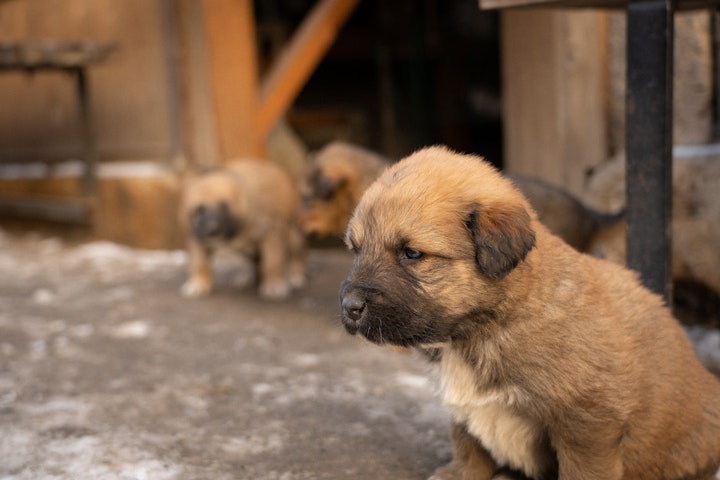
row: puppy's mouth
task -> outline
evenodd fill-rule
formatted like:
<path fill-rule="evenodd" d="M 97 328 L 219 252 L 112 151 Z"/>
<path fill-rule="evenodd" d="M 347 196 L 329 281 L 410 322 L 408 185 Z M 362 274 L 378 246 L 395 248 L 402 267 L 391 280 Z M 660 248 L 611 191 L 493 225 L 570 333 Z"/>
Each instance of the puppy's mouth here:
<path fill-rule="evenodd" d="M 239 219 L 234 217 L 231 213 L 227 203 L 221 202 L 219 205 L 213 206 L 200 205 L 193 210 L 190 216 L 190 223 L 193 235 L 200 241 L 219 240 L 229 240 L 236 236 L 241 227 L 241 223 Z"/>
<path fill-rule="evenodd" d="M 373 321 L 368 318 L 373 315 L 369 313 L 370 307 L 356 296 L 352 295 L 348 295 L 343 297 L 341 301 L 342 315 L 342 322 L 345 329 L 349 334 L 354 335 L 359 333 L 364 337 L 373 343 L 382 344 L 390 341 L 387 334 L 383 335 L 382 321 Z"/>
<path fill-rule="evenodd" d="M 371 342 L 381 345 L 386 344 L 407 347 L 413 347 L 427 344 L 440 343 L 446 340 L 445 336 L 426 317 L 403 307 L 401 303 L 389 302 L 380 295 L 376 293 L 369 295 L 357 290 L 342 289 L 341 296 L 342 323 L 346 331 L 352 335 L 360 334 Z"/>
<path fill-rule="evenodd" d="M 389 332 L 383 329 L 382 325 L 369 322 L 364 322 L 360 323 L 348 321 L 347 317 L 343 317 L 343 326 L 349 334 L 354 335 L 359 334 L 369 341 L 378 345 L 383 345 L 388 344 L 407 347 L 413 346 L 418 343 L 410 338 L 396 337 Z"/>

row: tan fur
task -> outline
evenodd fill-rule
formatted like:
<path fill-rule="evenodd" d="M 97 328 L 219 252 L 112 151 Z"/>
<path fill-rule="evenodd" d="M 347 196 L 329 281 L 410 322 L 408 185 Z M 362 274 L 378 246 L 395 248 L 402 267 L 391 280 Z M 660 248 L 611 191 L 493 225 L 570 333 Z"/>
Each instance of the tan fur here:
<path fill-rule="evenodd" d="M 298 202 L 298 193 L 288 175 L 278 166 L 270 162 L 251 159 L 230 162 L 226 168 L 201 175 L 190 180 L 184 189 L 179 218 L 188 235 L 189 277 L 181 289 L 184 295 L 193 297 L 208 294 L 212 287 L 213 279 L 211 264 L 213 252 L 221 248 L 228 248 L 258 261 L 259 292 L 264 298 L 279 299 L 286 297 L 292 288 L 302 286 L 304 282 L 304 241 L 294 217 Z M 198 238 L 193 231 L 191 217 L 199 207 L 207 209 L 214 208 L 222 203 L 227 204 L 231 216 L 237 227 L 229 237 Z"/>
<path fill-rule="evenodd" d="M 336 141 L 327 145 L 310 159 L 301 188 L 303 200 L 300 216 L 300 224 L 305 234 L 319 237 L 340 236 L 344 234 L 349 218 L 365 190 L 390 164 L 390 160 L 361 147 L 343 142 Z"/>
<path fill-rule="evenodd" d="M 344 325 L 350 333 L 359 332 L 373 342 L 440 349 L 439 367 L 444 400 L 454 418 L 453 437 L 456 454 L 452 463 L 436 472 L 432 479 L 461 478 L 483 480 L 506 478 L 501 467 L 509 467 L 536 479 L 710 480 L 720 465 L 720 382 L 701 366 L 682 328 L 657 296 L 640 285 L 636 274 L 618 265 L 578 253 L 542 225 L 522 193 L 479 157 L 460 155 L 438 146 L 419 151 L 388 170 L 366 191 L 349 224 L 346 240 L 357 256 L 341 292 Z"/>

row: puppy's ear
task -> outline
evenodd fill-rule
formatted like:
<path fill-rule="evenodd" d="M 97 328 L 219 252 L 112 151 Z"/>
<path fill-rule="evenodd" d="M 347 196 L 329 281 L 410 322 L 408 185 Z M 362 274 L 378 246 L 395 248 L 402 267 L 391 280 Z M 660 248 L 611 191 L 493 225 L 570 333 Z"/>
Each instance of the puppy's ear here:
<path fill-rule="evenodd" d="M 475 250 L 475 258 L 481 272 L 488 277 L 499 280 L 504 278 L 508 274 L 523 260 L 535 244 L 535 233 L 531 227 L 531 220 L 527 211 L 521 206 L 504 206 L 473 206 L 465 220 L 465 225 L 469 229 Z"/>
<path fill-rule="evenodd" d="M 327 177 L 322 171 L 318 169 L 311 174 L 310 180 L 310 184 L 317 197 L 327 201 L 331 200 L 339 189 L 346 184 L 347 180 L 346 178 L 342 176 L 335 178 Z"/>

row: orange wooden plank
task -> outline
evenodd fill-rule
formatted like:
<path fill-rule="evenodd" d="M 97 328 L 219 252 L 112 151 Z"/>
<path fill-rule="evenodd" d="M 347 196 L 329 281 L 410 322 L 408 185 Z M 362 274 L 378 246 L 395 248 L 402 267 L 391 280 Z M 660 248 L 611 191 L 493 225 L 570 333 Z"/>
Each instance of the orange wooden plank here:
<path fill-rule="evenodd" d="M 208 44 L 210 68 L 220 155 L 225 160 L 241 156 L 258 156 L 263 154 L 263 144 L 256 125 L 258 90 L 258 65 L 255 32 L 255 23 L 252 0 L 203 0 L 203 11 Z"/>
<path fill-rule="evenodd" d="M 334 42 L 338 32 L 360 0 L 320 0 L 304 20 L 289 43 L 264 79 L 260 88 L 260 101 L 256 128 L 260 138 L 265 138 L 269 131 L 277 121 L 288 109 L 324 55 Z"/>

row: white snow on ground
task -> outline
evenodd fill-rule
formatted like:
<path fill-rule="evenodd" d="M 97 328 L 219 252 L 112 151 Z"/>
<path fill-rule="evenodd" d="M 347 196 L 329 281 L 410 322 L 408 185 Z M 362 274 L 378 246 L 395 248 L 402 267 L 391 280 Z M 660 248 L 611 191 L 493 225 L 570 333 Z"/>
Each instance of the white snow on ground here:
<path fill-rule="evenodd" d="M 180 266 L 186 264 L 186 252 L 179 250 L 174 251 L 152 250 L 141 250 L 123 246 L 107 241 L 96 241 L 79 246 L 72 250 L 66 257 L 69 264 L 78 264 L 87 263 L 96 268 L 101 270 L 114 271 L 114 268 L 120 265 L 129 265 L 144 272 L 149 272 L 170 266 Z"/>
<path fill-rule="evenodd" d="M 153 443 L 153 439 L 134 436 L 103 433 L 96 432 L 87 417 L 93 406 L 73 398 L 55 399 L 45 403 L 26 404 L 21 407 L 23 415 L 30 417 L 37 428 L 33 432 L 10 425 L 4 425 L 0 437 L 0 452 L 12 452 L 12 455 L 3 455 L 3 480 L 92 480 L 108 478 L 119 480 L 168 480 L 181 478 L 182 468 L 154 458 L 147 447 Z"/>
<path fill-rule="evenodd" d="M 708 368 L 716 372 L 720 372 L 720 331 L 700 326 L 694 326 L 686 329 L 689 337 L 695 347 L 697 355 L 701 362 Z"/>

